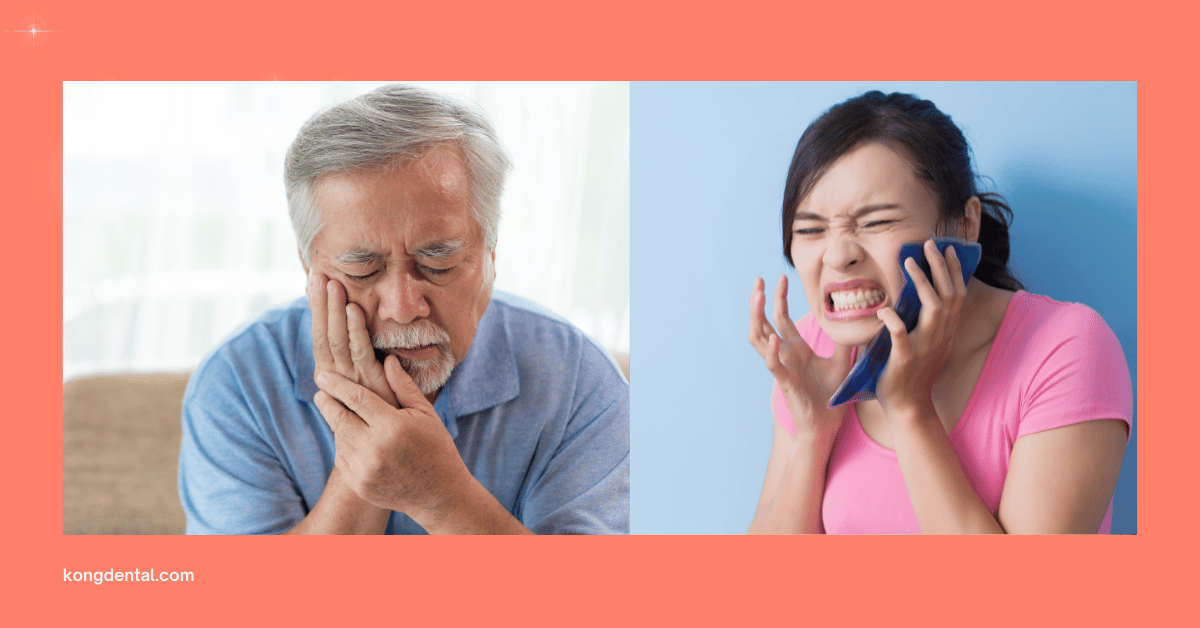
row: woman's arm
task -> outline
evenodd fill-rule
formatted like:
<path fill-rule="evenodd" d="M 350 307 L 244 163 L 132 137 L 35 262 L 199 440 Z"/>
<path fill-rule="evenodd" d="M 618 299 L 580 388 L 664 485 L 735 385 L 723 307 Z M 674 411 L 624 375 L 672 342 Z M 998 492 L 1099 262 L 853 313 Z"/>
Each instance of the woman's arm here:
<path fill-rule="evenodd" d="M 787 279 L 782 276 L 775 292 L 774 326 L 766 320 L 764 283 L 757 278 L 751 297 L 749 340 L 758 352 L 779 386 L 791 417 L 794 435 L 775 422 L 772 449 L 756 515 L 749 529 L 749 533 L 822 533 L 821 506 L 828 461 L 837 432 L 845 413 L 845 408 L 826 408 L 826 402 L 852 367 L 851 347 L 837 347 L 830 359 L 817 356 L 797 331 L 787 309 Z"/>
<path fill-rule="evenodd" d="M 824 533 L 821 510 L 827 469 L 834 438 L 798 437 L 787 433 L 779 423 L 775 423 L 770 457 L 757 510 L 748 532 L 752 534 Z"/>
<path fill-rule="evenodd" d="M 966 291 L 952 247 L 943 259 L 931 245 L 926 251 L 933 273 L 933 285 L 914 267 L 908 268 L 923 304 L 918 326 L 910 336 L 899 318 L 889 310 L 880 313 L 892 336 L 892 353 L 878 389 L 893 439 L 893 445 L 922 533 L 1026 533 L 1097 532 L 1116 485 L 1126 434 L 1122 420 L 1087 420 L 1062 427 L 1035 432 L 1018 438 L 1013 448 L 998 517 L 992 515 L 968 481 L 931 400 L 931 383 L 945 363 Z M 1074 380 L 1061 369 L 1047 369 L 1060 372 L 1056 386 L 1085 395 L 1069 386 L 1074 381 L 1090 381 L 1089 374 L 1077 374 Z M 1039 388 L 1052 402 L 1063 395 L 1046 393 L 1054 387 L 1048 385 Z M 1040 409 L 1042 413 L 1063 411 Z M 1091 354 L 1080 348 L 1076 353 Z"/>
<path fill-rule="evenodd" d="M 997 518 L 992 515 L 968 481 L 939 420 L 932 413 L 930 419 L 908 417 L 893 424 L 893 438 L 902 473 L 922 532 L 935 534 L 996 533 L 1050 534 L 1059 533 L 1096 533 L 1100 527 L 1116 487 L 1126 441 L 1126 424 L 1120 420 L 1091 420 L 1024 436 L 1014 444 Z"/>
<path fill-rule="evenodd" d="M 1119 418 L 1087 421 L 1022 436 L 1014 444 L 999 508 L 999 521 L 1006 532 L 1038 534 L 1053 533 L 1097 533 L 1115 491 L 1128 435 L 1128 425 Z"/>
<path fill-rule="evenodd" d="M 889 416 L 894 446 L 903 477 L 922 533 L 931 534 L 968 534 L 1001 533 L 1006 532 L 988 509 L 967 479 L 942 423 L 931 403 L 928 407 Z"/>

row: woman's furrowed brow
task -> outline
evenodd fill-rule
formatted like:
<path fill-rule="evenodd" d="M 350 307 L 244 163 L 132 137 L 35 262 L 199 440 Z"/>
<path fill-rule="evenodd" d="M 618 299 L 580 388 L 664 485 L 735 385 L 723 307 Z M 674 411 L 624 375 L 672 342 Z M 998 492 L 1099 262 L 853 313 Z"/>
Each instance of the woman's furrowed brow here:
<path fill-rule="evenodd" d="M 868 214 L 878 211 L 893 209 L 899 209 L 901 206 L 897 203 L 876 203 L 860 207 L 849 213 L 849 217 L 856 219 Z M 828 220 L 827 216 L 811 212 L 802 212 L 798 211 L 794 217 L 794 221 L 807 220 L 812 220 L 821 221 Z"/>

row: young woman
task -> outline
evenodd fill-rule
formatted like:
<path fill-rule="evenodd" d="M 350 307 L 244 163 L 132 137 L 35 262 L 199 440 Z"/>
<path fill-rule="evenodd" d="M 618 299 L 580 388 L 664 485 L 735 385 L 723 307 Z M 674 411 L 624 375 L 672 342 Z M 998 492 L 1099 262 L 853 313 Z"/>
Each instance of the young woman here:
<path fill-rule="evenodd" d="M 773 445 L 751 533 L 1091 533 L 1108 531 L 1113 496 L 1133 415 L 1129 371 L 1116 337 L 1092 309 L 1026 293 L 1007 268 L 1009 208 L 999 195 L 977 192 L 966 140 L 953 121 L 930 102 L 911 95 L 871 92 L 834 106 L 809 126 L 798 143 L 788 175 L 782 213 L 783 251 L 799 276 L 812 313 L 793 323 L 787 311 L 787 277 L 776 286 L 772 320 L 767 320 L 764 282 L 758 278 L 751 296 L 750 340 L 775 378 Z M 894 345 L 873 400 L 827 409 L 827 402 L 848 373 L 857 352 L 885 327 Z M 907 259 L 922 305 L 917 327 L 909 333 L 892 308 L 905 282 L 897 258 L 902 243 L 922 241 L 933 274 L 931 282 Z M 982 262 L 965 285 L 952 247 L 943 256 L 928 238 L 952 235 L 982 244 Z"/>

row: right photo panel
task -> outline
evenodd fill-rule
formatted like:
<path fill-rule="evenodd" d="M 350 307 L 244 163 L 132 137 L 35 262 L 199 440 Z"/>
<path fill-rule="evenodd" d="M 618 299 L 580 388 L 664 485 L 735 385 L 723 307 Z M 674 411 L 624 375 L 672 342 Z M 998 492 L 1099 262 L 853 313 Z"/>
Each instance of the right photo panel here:
<path fill-rule="evenodd" d="M 631 530 L 635 534 L 851 533 L 864 534 L 1137 533 L 1137 84 L 1133 82 L 705 82 L 633 83 L 630 90 L 631 336 L 638 381 L 631 389 Z"/>

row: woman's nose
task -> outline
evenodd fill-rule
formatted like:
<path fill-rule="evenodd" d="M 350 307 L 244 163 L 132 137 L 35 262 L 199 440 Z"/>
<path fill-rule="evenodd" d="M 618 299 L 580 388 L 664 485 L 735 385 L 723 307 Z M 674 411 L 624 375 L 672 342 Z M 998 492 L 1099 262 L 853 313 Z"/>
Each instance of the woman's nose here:
<path fill-rule="evenodd" d="M 848 268 L 861 260 L 864 253 L 860 244 L 854 236 L 843 230 L 834 230 L 828 239 L 822 260 L 825 265 L 835 268 Z"/>

